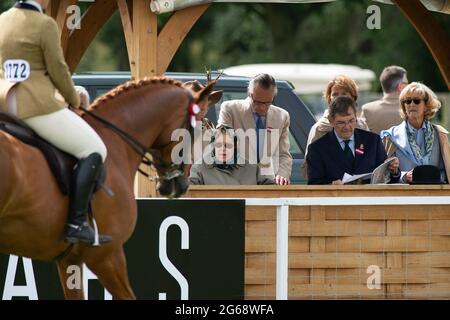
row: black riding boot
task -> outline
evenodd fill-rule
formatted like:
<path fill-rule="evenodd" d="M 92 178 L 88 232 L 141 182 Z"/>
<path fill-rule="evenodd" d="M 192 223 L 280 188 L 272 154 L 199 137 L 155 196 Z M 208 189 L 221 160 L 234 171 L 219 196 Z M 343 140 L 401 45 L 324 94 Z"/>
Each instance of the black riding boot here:
<path fill-rule="evenodd" d="M 77 243 L 80 241 L 90 244 L 94 244 L 95 238 L 95 234 L 94 229 L 88 224 L 88 212 L 90 200 L 98 178 L 102 170 L 103 165 L 101 156 L 97 153 L 93 153 L 86 158 L 78 161 L 76 168 L 72 177 L 70 196 L 69 211 L 68 222 L 66 226 L 65 241 L 69 243 Z M 112 240 L 110 236 L 104 235 L 99 235 L 99 243 L 104 243 L 109 242 Z"/>

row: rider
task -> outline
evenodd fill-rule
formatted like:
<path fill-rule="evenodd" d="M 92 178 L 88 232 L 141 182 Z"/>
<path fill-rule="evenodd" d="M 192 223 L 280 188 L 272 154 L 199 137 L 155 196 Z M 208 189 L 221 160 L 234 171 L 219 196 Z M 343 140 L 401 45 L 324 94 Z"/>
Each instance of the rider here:
<path fill-rule="evenodd" d="M 71 186 L 68 221 L 65 230 L 65 241 L 69 243 L 82 242 L 93 245 L 95 238 L 95 232 L 89 224 L 87 215 L 91 196 L 107 155 L 107 149 L 100 137 L 83 119 L 67 108 L 67 103 L 75 107 L 80 106 L 80 99 L 76 91 L 62 52 L 57 23 L 43 12 L 47 7 L 50 0 L 26 0 L 17 2 L 14 7 L 0 15 L 0 81 L 16 82 L 14 109 L 7 109 L 23 120 L 40 136 L 62 150 L 76 157 L 78 161 L 73 173 Z M 100 235 L 98 241 L 102 243 L 111 241 L 111 236 Z"/>

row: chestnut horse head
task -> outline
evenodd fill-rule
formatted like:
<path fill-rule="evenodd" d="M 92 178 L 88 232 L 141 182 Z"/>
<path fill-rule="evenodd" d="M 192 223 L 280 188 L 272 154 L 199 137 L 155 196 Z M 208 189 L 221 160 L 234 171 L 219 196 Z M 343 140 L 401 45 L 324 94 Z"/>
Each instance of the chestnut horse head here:
<path fill-rule="evenodd" d="M 177 142 L 171 141 L 171 135 L 174 129 L 189 127 L 189 112 L 192 102 L 191 94 L 181 87 L 181 83 L 165 78 L 153 78 L 126 82 L 93 102 L 88 111 L 102 118 L 125 133 L 134 143 L 129 141 L 108 126 L 87 114 L 82 115 L 102 138 L 108 149 L 108 154 L 105 164 L 107 172 L 105 184 L 115 195 L 110 197 L 102 188 L 95 193 L 92 200 L 92 210 L 100 232 L 112 235 L 112 242 L 98 247 L 90 247 L 80 244 L 70 246 L 63 241 L 63 234 L 68 212 L 68 197 L 62 194 L 41 152 L 33 147 L 25 144 L 4 132 L 0 132 L 0 252 L 44 260 L 56 260 L 61 281 L 66 298 L 83 298 L 82 288 L 70 289 L 66 287 L 69 266 L 86 264 L 98 277 L 103 286 L 116 298 L 131 299 L 135 297 L 129 284 L 123 245 L 133 232 L 137 217 L 137 207 L 133 190 L 135 176 L 146 150 L 153 155 L 152 160 L 160 178 L 159 184 L 160 194 L 174 197 L 179 196 L 187 190 L 188 182 L 182 173 L 183 165 L 172 165 L 171 151 Z"/>

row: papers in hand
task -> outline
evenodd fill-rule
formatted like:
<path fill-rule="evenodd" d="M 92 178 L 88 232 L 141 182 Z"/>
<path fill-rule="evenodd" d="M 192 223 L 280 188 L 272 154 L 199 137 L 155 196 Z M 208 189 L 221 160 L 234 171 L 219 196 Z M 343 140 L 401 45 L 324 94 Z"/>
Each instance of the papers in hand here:
<path fill-rule="evenodd" d="M 387 159 L 384 163 L 377 167 L 373 172 L 369 173 L 355 175 L 351 175 L 347 173 L 344 174 L 342 181 L 345 184 L 360 184 L 364 180 L 370 179 L 370 184 L 385 184 L 389 182 L 390 178 L 390 173 L 388 169 L 389 165 L 396 158 L 392 157 Z"/>
<path fill-rule="evenodd" d="M 347 173 L 344 173 L 344 175 L 342 179 L 342 182 L 345 184 L 351 184 L 353 183 L 358 184 L 358 183 L 371 178 L 372 177 L 372 173 L 368 173 L 356 175 L 351 175 Z"/>

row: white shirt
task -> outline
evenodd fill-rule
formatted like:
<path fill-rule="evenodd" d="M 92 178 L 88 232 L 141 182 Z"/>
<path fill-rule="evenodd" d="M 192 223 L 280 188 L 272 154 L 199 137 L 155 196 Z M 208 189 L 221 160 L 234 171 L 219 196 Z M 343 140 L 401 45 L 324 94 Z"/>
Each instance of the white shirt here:
<path fill-rule="evenodd" d="M 348 144 L 354 156 L 355 154 L 355 147 L 354 134 L 352 134 L 352 136 L 348 139 L 345 140 L 350 140 Z M 338 136 L 335 130 L 333 130 L 334 133 L 343 151 L 344 149 L 345 151 L 345 143 L 343 139 Z"/>
<path fill-rule="evenodd" d="M 410 124 L 409 121 L 405 121 L 416 142 L 419 147 L 420 147 L 422 155 L 423 153 L 424 155 L 426 151 L 425 146 L 425 137 L 426 125 L 424 120 L 421 128 L 417 129 Z"/>

